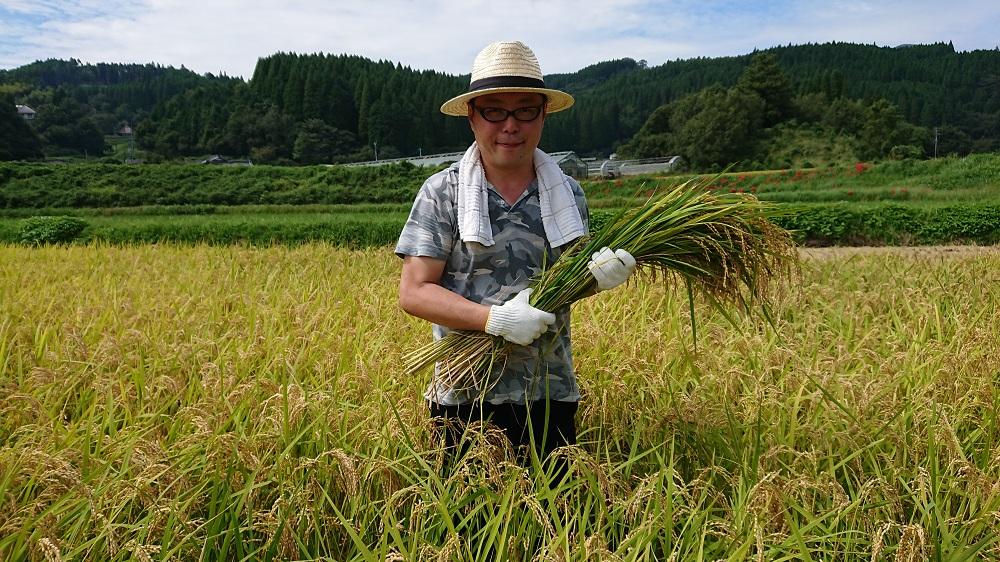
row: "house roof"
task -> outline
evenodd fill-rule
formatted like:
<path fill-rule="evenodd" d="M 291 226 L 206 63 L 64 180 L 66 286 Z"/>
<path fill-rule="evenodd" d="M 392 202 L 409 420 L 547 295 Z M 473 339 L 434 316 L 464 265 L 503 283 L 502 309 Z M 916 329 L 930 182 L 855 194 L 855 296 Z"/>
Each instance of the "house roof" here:
<path fill-rule="evenodd" d="M 18 114 L 33 114 L 37 113 L 36 111 L 27 105 L 16 104 L 16 109 Z"/>
<path fill-rule="evenodd" d="M 566 160 L 574 158 L 579 159 L 579 157 L 572 151 L 562 151 L 558 152 L 549 153 L 547 154 L 557 163 L 561 163 Z"/>

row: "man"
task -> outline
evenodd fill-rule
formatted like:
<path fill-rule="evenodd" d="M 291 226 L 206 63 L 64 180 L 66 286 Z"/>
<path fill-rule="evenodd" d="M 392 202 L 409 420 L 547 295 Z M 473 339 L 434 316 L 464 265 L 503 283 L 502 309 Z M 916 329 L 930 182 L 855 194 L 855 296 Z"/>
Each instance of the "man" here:
<path fill-rule="evenodd" d="M 434 338 L 441 338 L 451 329 L 485 331 L 514 343 L 505 363 L 491 373 L 497 383 L 488 390 L 447 388 L 435 378 L 425 395 L 432 416 L 448 428 L 484 418 L 502 429 L 515 447 L 532 444 L 543 459 L 556 447 L 576 443 L 575 415 L 580 394 L 572 364 L 568 308 L 550 314 L 529 305 L 529 282 L 547 264 L 552 264 L 573 241 L 587 233 L 588 209 L 580 184 L 563 174 L 554 161 L 538 148 L 546 115 L 571 107 L 574 101 L 569 94 L 545 87 L 537 60 L 529 48 L 520 42 L 497 42 L 486 47 L 475 59 L 469 91 L 442 104 L 442 113 L 467 118 L 476 140 L 458 163 L 430 177 L 420 189 L 395 251 L 404 260 L 398 298 L 403 311 L 432 322 Z M 635 268 L 635 261 L 626 251 L 604 249 L 590 263 L 600 291 L 623 283 Z M 453 431 L 445 431 L 447 445 L 454 448 L 458 437 Z"/>

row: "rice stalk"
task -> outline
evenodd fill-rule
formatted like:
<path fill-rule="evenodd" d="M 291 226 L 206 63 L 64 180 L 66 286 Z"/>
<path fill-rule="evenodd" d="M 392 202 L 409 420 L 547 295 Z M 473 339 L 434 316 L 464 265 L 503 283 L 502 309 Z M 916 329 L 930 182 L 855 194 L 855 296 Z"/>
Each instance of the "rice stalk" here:
<path fill-rule="evenodd" d="M 790 234 L 770 221 L 778 212 L 774 206 L 760 202 L 750 194 L 715 194 L 705 188 L 717 178 L 694 178 L 649 199 L 641 206 L 623 211 L 614 217 L 596 234 L 582 238 L 561 255 L 559 259 L 532 281 L 531 305 L 542 310 L 553 312 L 596 293 L 596 281 L 587 267 L 592 255 L 604 247 L 627 250 L 636 260 L 639 272 L 668 281 L 684 281 L 691 291 L 703 295 L 725 314 L 723 304 L 736 305 L 749 314 L 757 305 L 767 318 L 768 289 L 772 279 L 789 271 L 797 259 Z M 487 389 L 497 381 L 489 379 L 493 365 L 502 362 L 511 345 L 501 338 L 481 332 L 458 330 L 404 355 L 407 374 L 415 374 L 436 363 L 438 381 L 450 387 Z"/>

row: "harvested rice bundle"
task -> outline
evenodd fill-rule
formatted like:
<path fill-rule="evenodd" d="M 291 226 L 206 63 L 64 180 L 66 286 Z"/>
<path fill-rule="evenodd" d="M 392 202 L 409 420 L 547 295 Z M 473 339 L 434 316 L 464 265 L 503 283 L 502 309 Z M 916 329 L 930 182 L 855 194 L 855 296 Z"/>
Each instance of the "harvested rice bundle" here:
<path fill-rule="evenodd" d="M 577 242 L 532 282 L 531 306 L 551 312 L 595 293 L 595 280 L 587 266 L 593 254 L 604 247 L 626 249 L 636 260 L 638 269 L 667 280 L 684 280 L 690 296 L 697 291 L 716 305 L 733 304 L 750 313 L 756 305 L 767 315 L 767 292 L 773 278 L 790 270 L 797 257 L 790 234 L 770 221 L 778 210 L 748 194 L 716 194 L 705 188 L 717 178 L 692 179 L 658 196 L 654 196 L 641 206 L 618 213 L 597 233 Z M 440 382 L 451 387 L 488 389 L 495 381 L 488 380 L 492 365 L 503 362 L 510 343 L 500 337 L 473 331 L 453 331 L 446 336 L 406 355 L 404 359 L 408 374 L 414 374 L 438 362 Z"/>

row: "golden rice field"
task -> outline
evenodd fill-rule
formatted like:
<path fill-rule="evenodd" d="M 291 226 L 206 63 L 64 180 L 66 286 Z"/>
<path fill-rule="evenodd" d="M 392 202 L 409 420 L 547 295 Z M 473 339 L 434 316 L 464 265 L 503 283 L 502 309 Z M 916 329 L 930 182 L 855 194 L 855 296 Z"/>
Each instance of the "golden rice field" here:
<path fill-rule="evenodd" d="M 590 299 L 575 307 L 573 334 L 584 399 L 579 414 L 582 446 L 559 451 L 572 465 L 568 478 L 552 482 L 542 467 L 521 468 L 492 432 L 469 435 L 477 444 L 453 470 L 444 470 L 419 397 L 427 380 L 402 376 L 401 355 L 429 339 L 428 326 L 399 312 L 395 298 L 400 262 L 388 248 L 358 251 L 309 244 L 298 248 L 195 247 L 183 246 L 0 248 L 0 560 L 607 560 L 688 560 L 947 561 L 1000 559 L 1000 249 L 820 251 L 805 255 L 800 276 L 779 291 L 772 328 L 752 318 L 732 327 L 706 304 L 697 306 L 698 347 L 694 348 L 685 294 L 645 280 Z"/>

